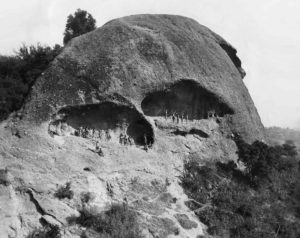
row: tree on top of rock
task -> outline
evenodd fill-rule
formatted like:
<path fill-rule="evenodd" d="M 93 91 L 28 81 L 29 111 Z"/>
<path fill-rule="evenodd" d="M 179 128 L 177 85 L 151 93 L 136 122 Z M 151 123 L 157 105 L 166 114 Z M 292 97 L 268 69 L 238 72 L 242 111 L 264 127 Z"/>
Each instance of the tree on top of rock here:
<path fill-rule="evenodd" d="M 94 30 L 96 29 L 96 21 L 91 14 L 84 10 L 78 9 L 77 10 L 73 15 L 71 13 L 68 17 L 65 30 L 64 33 L 64 38 L 63 40 L 64 44 L 65 44 L 73 38 L 81 35 Z"/>

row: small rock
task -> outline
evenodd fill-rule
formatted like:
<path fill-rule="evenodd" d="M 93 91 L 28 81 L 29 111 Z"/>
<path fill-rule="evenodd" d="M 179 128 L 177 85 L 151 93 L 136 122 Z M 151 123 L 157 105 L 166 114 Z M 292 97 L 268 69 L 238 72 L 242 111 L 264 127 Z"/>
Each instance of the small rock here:
<path fill-rule="evenodd" d="M 199 227 L 197 226 L 199 225 L 195 222 L 190 220 L 189 217 L 185 214 L 176 214 L 175 217 L 183 228 L 186 229 L 190 229 Z"/>
<path fill-rule="evenodd" d="M 6 169 L 0 169 L 0 184 L 2 184 L 6 186 L 10 185 L 13 180 L 13 177 L 10 172 Z"/>
<path fill-rule="evenodd" d="M 41 219 L 41 220 L 49 225 L 53 226 L 57 226 L 60 227 L 61 225 L 61 223 L 59 222 L 51 216 L 47 215 L 43 215 Z"/>

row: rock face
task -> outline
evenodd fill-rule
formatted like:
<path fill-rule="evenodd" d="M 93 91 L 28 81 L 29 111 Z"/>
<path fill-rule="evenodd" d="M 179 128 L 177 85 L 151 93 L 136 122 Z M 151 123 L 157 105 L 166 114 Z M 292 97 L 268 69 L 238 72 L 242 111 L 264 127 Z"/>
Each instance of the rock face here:
<path fill-rule="evenodd" d="M 175 112 L 188 115 L 190 119 L 200 119 L 207 118 L 209 111 L 214 111 L 220 116 L 229 116 L 227 121 L 232 131 L 241 134 L 246 141 L 250 142 L 256 139 L 264 139 L 263 127 L 258 114 L 249 94 L 242 80 L 245 74 L 241 66 L 241 61 L 236 55 L 236 50 L 222 38 L 203 26 L 191 19 L 179 16 L 163 15 L 136 15 L 113 20 L 94 31 L 72 40 L 65 48 L 62 54 L 57 57 L 46 72 L 37 81 L 27 102 L 25 109 L 26 118 L 39 122 L 50 121 L 65 105 L 71 110 L 71 106 L 98 104 L 109 102 L 136 111 L 142 119 L 143 115 L 152 116 L 164 115 L 166 110 L 170 113 Z M 146 125 L 140 121 L 143 133 L 148 130 Z M 107 129 L 114 126 L 108 124 Z"/>
<path fill-rule="evenodd" d="M 89 238 L 100 236 L 69 221 L 79 216 L 80 209 L 87 208 L 96 212 L 106 211 L 114 203 L 121 204 L 126 202 L 130 208 L 138 212 L 139 224 L 146 238 L 183 237 L 204 237 L 206 228 L 186 205 L 189 200 L 180 185 L 179 179 L 186 159 L 192 158 L 202 162 L 237 160 L 236 145 L 232 137 L 233 132 L 239 133 L 248 141 L 264 138 L 262 124 L 242 79 L 245 74 L 236 55 L 236 50 L 220 37 L 191 19 L 177 16 L 159 15 L 137 15 L 111 21 L 95 31 L 72 40 L 36 82 L 22 112 L 0 124 L 0 237 L 26 237 L 35 229 L 47 225 L 58 225 L 64 237 L 81 237 L 85 231 Z M 57 196 L 58 190 L 63 187 L 68 188 L 69 197 Z"/>

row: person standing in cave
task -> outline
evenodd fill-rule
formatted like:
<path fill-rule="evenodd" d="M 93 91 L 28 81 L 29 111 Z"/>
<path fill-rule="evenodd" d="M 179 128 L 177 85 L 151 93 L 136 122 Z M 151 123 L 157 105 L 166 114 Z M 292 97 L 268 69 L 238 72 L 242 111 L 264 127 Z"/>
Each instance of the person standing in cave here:
<path fill-rule="evenodd" d="M 148 143 L 147 136 L 148 135 L 144 134 L 144 147 L 145 151 L 148 151 Z"/>
<path fill-rule="evenodd" d="M 133 145 L 133 139 L 130 137 L 128 137 L 128 139 L 129 145 Z"/>
<path fill-rule="evenodd" d="M 174 124 L 175 122 L 175 113 L 172 114 L 172 120 Z"/>
<path fill-rule="evenodd" d="M 126 134 L 124 136 L 124 145 L 127 145 L 128 143 L 128 138 Z"/>

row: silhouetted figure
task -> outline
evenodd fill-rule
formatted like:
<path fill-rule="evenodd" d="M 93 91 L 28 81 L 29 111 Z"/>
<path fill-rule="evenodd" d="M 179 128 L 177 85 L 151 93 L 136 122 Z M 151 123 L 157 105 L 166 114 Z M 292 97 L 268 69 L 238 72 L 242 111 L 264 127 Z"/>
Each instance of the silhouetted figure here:
<path fill-rule="evenodd" d="M 95 148 L 95 152 L 100 156 L 103 157 L 104 155 L 104 154 L 100 146 L 99 140 L 98 142 L 97 140 Z"/>
<path fill-rule="evenodd" d="M 111 138 L 111 136 L 108 129 L 107 129 L 105 133 L 106 133 L 106 139 L 109 141 Z"/>
<path fill-rule="evenodd" d="M 124 135 L 124 145 L 127 145 L 128 143 L 128 139 L 127 135 Z"/>
<path fill-rule="evenodd" d="M 144 147 L 145 151 L 148 151 L 148 142 L 146 134 L 144 134 Z"/>
<path fill-rule="evenodd" d="M 98 140 L 96 143 L 95 149 L 97 152 L 100 148 L 100 144 Z"/>
<path fill-rule="evenodd" d="M 177 124 L 179 124 L 179 115 L 180 114 L 176 113 Z"/>
<path fill-rule="evenodd" d="M 128 201 L 126 197 L 124 197 L 123 200 L 123 208 L 126 209 L 128 208 Z"/>
<path fill-rule="evenodd" d="M 114 193 L 113 190 L 113 186 L 108 182 L 106 182 L 106 188 L 108 193 L 110 197 L 113 197 Z"/>
<path fill-rule="evenodd" d="M 128 137 L 128 139 L 129 145 L 133 145 L 133 139 L 130 137 Z"/>
<path fill-rule="evenodd" d="M 175 122 L 175 114 L 173 112 L 172 116 L 172 120 L 174 124 Z"/>
<path fill-rule="evenodd" d="M 119 142 L 122 146 L 124 139 L 123 133 L 122 132 L 119 137 Z"/>

